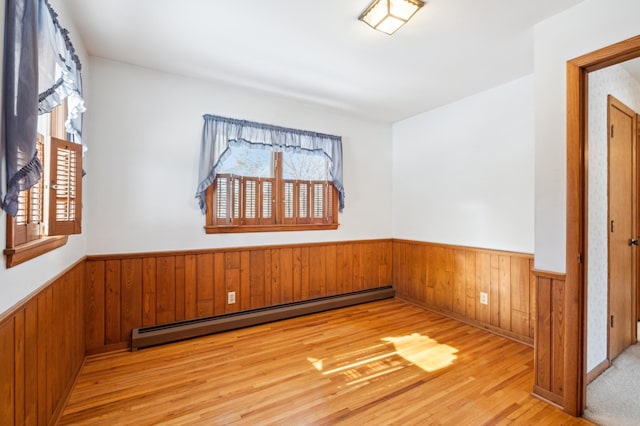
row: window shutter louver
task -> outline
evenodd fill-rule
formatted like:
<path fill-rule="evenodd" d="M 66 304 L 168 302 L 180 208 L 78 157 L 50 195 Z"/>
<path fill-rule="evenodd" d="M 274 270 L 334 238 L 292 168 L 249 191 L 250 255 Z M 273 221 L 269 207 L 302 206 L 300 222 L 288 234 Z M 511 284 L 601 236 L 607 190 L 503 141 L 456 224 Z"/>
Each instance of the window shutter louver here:
<path fill-rule="evenodd" d="M 214 223 L 219 224 L 226 224 L 230 218 L 229 211 L 228 199 L 229 191 L 229 184 L 228 177 L 220 175 L 216 178 L 215 185 L 215 218 Z"/>
<path fill-rule="evenodd" d="M 18 211 L 15 217 L 16 225 L 19 226 L 25 226 L 28 222 L 29 215 L 28 212 L 29 204 L 28 206 L 29 194 L 29 190 L 19 192 L 18 197 Z"/>
<path fill-rule="evenodd" d="M 260 179 L 260 191 L 261 203 L 260 224 L 273 224 L 275 221 L 275 217 L 273 213 L 274 198 L 273 190 L 274 184 L 273 179 L 263 178 L 265 179 Z"/>
<path fill-rule="evenodd" d="M 333 185 L 327 182 L 326 184 L 326 223 L 333 223 L 335 215 L 334 214 L 334 209 L 337 205 L 335 198 L 337 195 L 337 191 Z"/>
<path fill-rule="evenodd" d="M 245 202 L 244 205 L 245 212 L 244 219 L 256 219 L 257 201 L 257 186 L 255 180 L 245 179 L 244 192 L 244 198 Z"/>
<path fill-rule="evenodd" d="M 288 224 L 291 223 L 295 223 L 295 183 L 292 181 L 285 181 L 283 185 L 283 205 L 283 222 Z"/>
<path fill-rule="evenodd" d="M 313 205 L 312 213 L 313 219 L 313 223 L 324 223 L 324 216 L 325 205 L 324 200 L 326 199 L 325 194 L 325 186 L 322 182 L 317 182 L 312 184 L 313 192 L 313 199 L 312 197 Z"/>
<path fill-rule="evenodd" d="M 298 189 L 297 194 L 298 215 L 296 222 L 299 223 L 310 223 L 310 186 L 308 182 L 297 181 L 297 185 Z"/>
<path fill-rule="evenodd" d="M 50 161 L 51 175 L 49 206 L 49 235 L 64 235 L 79 234 L 81 230 L 81 203 L 80 205 L 82 186 L 82 146 L 68 141 L 51 137 L 51 157 Z"/>
<path fill-rule="evenodd" d="M 244 177 L 243 179 L 244 209 L 243 219 L 242 223 L 252 225 L 259 224 L 259 213 L 258 209 L 261 203 L 260 199 L 259 182 L 259 178 L 250 178 Z"/>
<path fill-rule="evenodd" d="M 44 212 L 44 183 L 44 175 L 41 179 L 29 189 L 19 193 L 18 197 L 19 201 L 17 214 L 14 220 L 14 245 L 23 244 L 27 242 L 33 241 L 42 237 L 42 227 Z M 43 166 L 44 164 L 44 136 L 38 133 L 36 142 L 37 156 Z"/>
<path fill-rule="evenodd" d="M 240 208 L 241 210 L 241 178 L 231 175 L 232 189 L 232 197 L 233 201 L 231 218 L 233 224 L 240 224 L 241 213 Z"/>
<path fill-rule="evenodd" d="M 29 190 L 29 202 L 28 213 L 29 215 L 28 222 L 27 234 L 28 242 L 39 238 L 42 236 L 42 225 L 44 221 L 44 183 L 45 177 L 41 175 L 41 179 Z M 41 164 L 44 165 L 44 137 L 39 134 L 37 138 L 37 155 Z"/>

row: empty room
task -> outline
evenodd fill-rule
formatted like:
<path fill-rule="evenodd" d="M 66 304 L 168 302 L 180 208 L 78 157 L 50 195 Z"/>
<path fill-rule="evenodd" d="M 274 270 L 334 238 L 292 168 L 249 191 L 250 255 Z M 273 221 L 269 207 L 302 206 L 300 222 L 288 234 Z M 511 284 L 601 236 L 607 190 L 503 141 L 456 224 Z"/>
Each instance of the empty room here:
<path fill-rule="evenodd" d="M 249 1 L 215 0 L 4 0 L 2 9 L 3 49 L 0 160 L 0 239 L 5 245 L 0 273 L 0 425 L 419 424 L 634 424 L 640 416 L 637 391 L 640 380 L 639 317 L 640 171 L 640 3 L 636 0 L 277 0 Z"/>

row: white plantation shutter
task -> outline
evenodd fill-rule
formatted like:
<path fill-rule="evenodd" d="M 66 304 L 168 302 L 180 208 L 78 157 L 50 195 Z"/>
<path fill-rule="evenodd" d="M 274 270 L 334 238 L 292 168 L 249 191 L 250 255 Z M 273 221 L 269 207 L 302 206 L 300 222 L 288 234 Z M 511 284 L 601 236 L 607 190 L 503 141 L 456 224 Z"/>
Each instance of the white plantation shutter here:
<path fill-rule="evenodd" d="M 51 179 L 49 203 L 49 235 L 68 235 L 81 233 L 81 215 L 82 169 L 82 145 L 51 137 Z"/>

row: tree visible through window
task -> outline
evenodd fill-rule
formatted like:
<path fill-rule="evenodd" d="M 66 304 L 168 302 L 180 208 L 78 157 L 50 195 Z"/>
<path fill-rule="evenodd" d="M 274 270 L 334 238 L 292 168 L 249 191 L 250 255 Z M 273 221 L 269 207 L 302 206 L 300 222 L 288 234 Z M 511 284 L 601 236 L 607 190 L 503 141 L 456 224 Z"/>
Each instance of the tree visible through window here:
<path fill-rule="evenodd" d="M 247 232 L 279 230 L 312 229 L 335 229 L 337 225 L 337 193 L 329 177 L 329 162 L 322 153 L 312 153 L 301 151 L 274 151 L 261 147 L 253 147 L 249 144 L 234 144 L 230 149 L 213 184 L 209 189 L 207 198 L 211 205 L 208 209 L 207 232 Z"/>

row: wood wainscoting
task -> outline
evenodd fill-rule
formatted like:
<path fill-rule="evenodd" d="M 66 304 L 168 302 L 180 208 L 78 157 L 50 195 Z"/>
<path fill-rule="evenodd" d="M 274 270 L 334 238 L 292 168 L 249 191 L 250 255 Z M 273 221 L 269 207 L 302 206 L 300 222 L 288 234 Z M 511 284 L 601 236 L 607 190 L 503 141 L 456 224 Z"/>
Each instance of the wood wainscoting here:
<path fill-rule="evenodd" d="M 84 258 L 73 266 L 45 285 L 40 290 L 0 317 L 0 425 L 20 425 L 51 424 L 59 415 L 85 357 L 83 317 L 83 294 Z"/>
<path fill-rule="evenodd" d="M 130 346 L 131 330 L 137 328 L 282 304 L 383 286 L 392 284 L 392 239 L 382 240 L 356 241 L 208 250 L 185 252 L 89 256 L 86 261 L 85 316 L 86 345 L 87 355 Z M 227 292 L 235 292 L 236 304 L 227 304 Z"/>
<path fill-rule="evenodd" d="M 535 309 L 535 299 L 533 289 L 534 280 L 530 272 L 533 266 L 533 256 L 529 254 L 479 249 L 448 245 L 405 240 L 393 240 L 393 281 L 397 297 L 420 305 L 459 320 L 517 340 L 533 346 Z M 480 299 L 480 292 L 487 293 L 487 304 L 481 304 Z"/>
<path fill-rule="evenodd" d="M 537 271 L 532 275 L 532 255 L 403 240 L 381 239 L 373 240 L 173 252 L 91 256 L 81 260 L 0 317 L 0 424 L 50 424 L 56 421 L 86 355 L 128 348 L 133 328 L 276 305 L 394 284 L 397 297 L 451 317 L 529 344 L 533 342 L 534 326 L 537 334 L 535 349 L 535 395 L 562 406 L 568 396 L 566 374 L 568 370 L 565 329 L 565 275 Z M 236 304 L 227 304 L 227 292 L 236 292 Z M 488 305 L 480 303 L 480 291 L 488 294 Z"/>
<path fill-rule="evenodd" d="M 535 374 L 534 379 L 534 395 L 564 407 L 565 326 L 565 275 L 546 271 L 534 270 L 532 272 L 536 279 L 535 293 L 538 307 L 535 323 L 537 336 L 534 351 Z"/>

